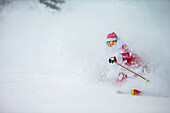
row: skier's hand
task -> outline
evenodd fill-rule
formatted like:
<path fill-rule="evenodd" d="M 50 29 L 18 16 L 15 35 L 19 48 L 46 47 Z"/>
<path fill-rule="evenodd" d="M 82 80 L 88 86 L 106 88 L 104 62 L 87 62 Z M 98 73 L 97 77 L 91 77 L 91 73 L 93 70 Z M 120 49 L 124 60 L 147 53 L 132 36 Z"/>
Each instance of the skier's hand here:
<path fill-rule="evenodd" d="M 113 63 L 118 61 L 117 60 L 115 56 L 114 57 L 110 57 L 109 59 L 109 63 Z"/>

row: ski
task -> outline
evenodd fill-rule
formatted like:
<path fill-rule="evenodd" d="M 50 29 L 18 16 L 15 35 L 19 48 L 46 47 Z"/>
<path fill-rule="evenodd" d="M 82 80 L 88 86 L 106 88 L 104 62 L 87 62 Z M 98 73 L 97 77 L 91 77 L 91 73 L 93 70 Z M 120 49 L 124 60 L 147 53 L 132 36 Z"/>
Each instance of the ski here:
<path fill-rule="evenodd" d="M 131 92 L 124 92 L 120 90 L 118 90 L 117 89 L 116 94 L 126 94 L 137 95 L 141 95 L 143 92 L 139 90 L 135 89 L 132 89 Z"/>

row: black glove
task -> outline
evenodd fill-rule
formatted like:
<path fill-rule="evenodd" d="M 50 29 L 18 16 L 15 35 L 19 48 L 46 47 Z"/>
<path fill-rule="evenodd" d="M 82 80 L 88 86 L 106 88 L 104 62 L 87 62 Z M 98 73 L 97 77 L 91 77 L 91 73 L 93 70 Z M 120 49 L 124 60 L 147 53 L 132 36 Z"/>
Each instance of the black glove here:
<path fill-rule="evenodd" d="M 118 61 L 117 60 L 115 56 L 114 57 L 110 57 L 109 59 L 109 63 L 113 63 Z"/>

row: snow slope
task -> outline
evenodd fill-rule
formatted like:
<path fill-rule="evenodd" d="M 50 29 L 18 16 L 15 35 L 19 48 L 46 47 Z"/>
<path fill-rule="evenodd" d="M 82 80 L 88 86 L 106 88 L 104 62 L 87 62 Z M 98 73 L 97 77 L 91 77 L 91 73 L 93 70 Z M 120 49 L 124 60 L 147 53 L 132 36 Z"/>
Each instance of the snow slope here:
<path fill-rule="evenodd" d="M 169 79 L 169 64 L 170 54 L 169 52 L 170 10 L 169 11 L 170 1 L 124 1 L 114 0 L 98 1 L 96 0 L 92 1 L 86 0 L 80 1 L 68 1 L 62 6 L 62 11 L 58 12 L 54 11 L 35 1 L 17 1 L 7 5 L 0 11 L 0 92 L 0 112 L 3 113 L 86 113 L 144 113 L 170 113 L 168 107 L 170 103 Z M 126 83 L 122 84 L 116 84 L 114 73 L 120 70 L 120 67 L 108 64 L 108 60 L 109 56 L 105 42 L 106 35 L 114 30 L 118 36 L 128 44 L 132 50 L 139 54 L 150 66 L 150 72 L 144 76 L 150 79 L 151 83 L 146 83 L 142 79 L 138 78 L 134 80 L 130 80 Z M 127 94 L 121 95 L 114 94 L 119 89 L 128 92 L 133 88 L 137 88 L 144 91 L 144 96 L 132 96 Z"/>

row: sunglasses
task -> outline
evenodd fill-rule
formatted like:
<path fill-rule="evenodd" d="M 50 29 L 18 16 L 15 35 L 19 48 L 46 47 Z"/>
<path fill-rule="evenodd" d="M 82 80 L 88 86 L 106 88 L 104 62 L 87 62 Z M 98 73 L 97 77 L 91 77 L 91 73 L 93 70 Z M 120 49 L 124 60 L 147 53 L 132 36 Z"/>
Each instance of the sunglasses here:
<path fill-rule="evenodd" d="M 114 46 L 117 41 L 117 40 L 113 41 L 107 41 L 106 44 L 110 47 Z"/>

